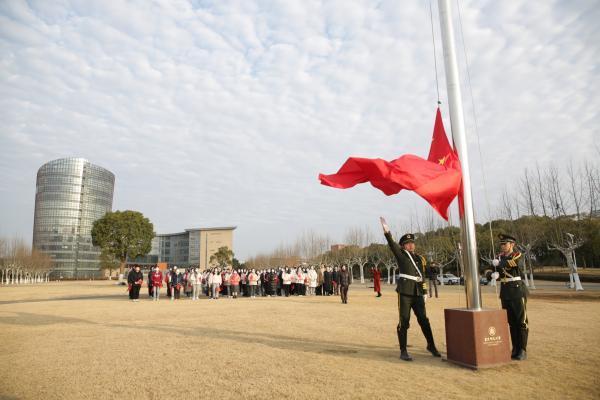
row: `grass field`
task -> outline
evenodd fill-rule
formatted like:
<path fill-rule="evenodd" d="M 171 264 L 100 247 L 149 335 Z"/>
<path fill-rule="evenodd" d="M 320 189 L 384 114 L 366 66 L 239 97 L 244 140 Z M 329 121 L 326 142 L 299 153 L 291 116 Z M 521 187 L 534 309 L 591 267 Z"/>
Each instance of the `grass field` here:
<path fill-rule="evenodd" d="M 383 298 L 375 299 L 371 290 L 357 284 L 350 287 L 349 305 L 342 305 L 337 297 L 229 299 L 171 302 L 164 299 L 157 303 L 148 301 L 144 287 L 140 303 L 128 302 L 124 286 L 99 281 L 54 283 L 27 287 L 0 287 L 0 399 L 152 399 L 185 398 L 255 399 L 262 398 L 299 399 L 485 398 L 490 399 L 599 399 L 600 393 L 597 377 L 600 366 L 600 302 L 597 298 L 585 301 L 574 298 L 564 300 L 559 296 L 531 297 L 528 310 L 530 326 L 529 360 L 490 370 L 471 371 L 432 357 L 425 351 L 425 341 L 413 315 L 409 332 L 409 351 L 416 360 L 410 363 L 400 361 L 395 329 L 398 319 L 396 294 L 385 284 Z M 442 287 L 440 298 L 427 301 L 428 313 L 440 351 L 445 352 L 443 308 L 464 306 L 463 287 Z M 484 307 L 498 306 L 492 287 L 482 287 Z"/>

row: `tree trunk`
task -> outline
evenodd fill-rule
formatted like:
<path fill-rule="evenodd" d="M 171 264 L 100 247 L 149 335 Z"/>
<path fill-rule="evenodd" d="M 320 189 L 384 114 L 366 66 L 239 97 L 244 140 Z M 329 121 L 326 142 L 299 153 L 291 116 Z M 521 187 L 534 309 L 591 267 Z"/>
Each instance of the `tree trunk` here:
<path fill-rule="evenodd" d="M 574 284 L 573 273 L 571 272 L 569 272 L 569 288 L 572 289 L 574 288 Z"/>
<path fill-rule="evenodd" d="M 390 272 L 391 267 L 389 265 L 385 266 L 387 267 L 387 284 L 390 285 L 391 283 L 391 270 Z"/>
<path fill-rule="evenodd" d="M 362 263 L 360 266 L 360 278 L 361 284 L 364 284 L 365 283 L 364 276 L 364 266 Z"/>
<path fill-rule="evenodd" d="M 568 249 L 564 249 L 564 251 L 561 251 L 566 259 L 569 270 L 569 288 L 574 289 L 578 291 L 580 290 L 584 290 L 581 284 L 577 271 L 576 261 L 574 251 Z"/>
<path fill-rule="evenodd" d="M 526 261 L 529 263 L 530 284 L 530 289 L 536 289 L 534 281 L 533 270 L 533 266 L 531 260 L 531 256 L 530 258 L 528 254 L 527 257 L 528 257 Z"/>
<path fill-rule="evenodd" d="M 121 260 L 120 263 L 119 268 L 119 272 L 120 274 L 124 274 L 125 266 L 126 266 L 126 262 L 125 260 Z"/>
<path fill-rule="evenodd" d="M 582 291 L 584 290 L 581 284 L 577 270 L 577 262 L 575 254 L 575 253 L 574 249 L 572 252 L 573 266 L 573 276 L 575 283 L 575 287 L 576 291 Z"/>

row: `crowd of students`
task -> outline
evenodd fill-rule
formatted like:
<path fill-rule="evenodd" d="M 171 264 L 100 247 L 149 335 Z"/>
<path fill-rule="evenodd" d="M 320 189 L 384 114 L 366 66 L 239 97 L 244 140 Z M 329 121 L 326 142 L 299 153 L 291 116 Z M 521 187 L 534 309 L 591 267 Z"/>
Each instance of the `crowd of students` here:
<path fill-rule="evenodd" d="M 157 302 L 160 298 L 161 290 L 165 287 L 167 297 L 172 301 L 180 299 L 182 291 L 186 297 L 197 301 L 202 295 L 214 300 L 224 297 L 235 299 L 242 297 L 254 298 L 258 296 L 263 297 L 279 296 L 283 297 L 296 296 L 323 296 L 340 295 L 343 303 L 347 303 L 348 288 L 353 280 L 345 265 L 340 268 L 321 265 L 320 267 L 307 267 L 299 266 L 295 268 L 284 267 L 258 270 L 254 269 L 212 268 L 201 271 L 198 267 L 183 269 L 174 266 L 162 272 L 157 266 L 148 272 L 146 280 L 139 266 L 134 267 L 128 274 L 129 294 L 131 301 L 138 301 L 140 288 L 146 282 L 150 298 Z"/>

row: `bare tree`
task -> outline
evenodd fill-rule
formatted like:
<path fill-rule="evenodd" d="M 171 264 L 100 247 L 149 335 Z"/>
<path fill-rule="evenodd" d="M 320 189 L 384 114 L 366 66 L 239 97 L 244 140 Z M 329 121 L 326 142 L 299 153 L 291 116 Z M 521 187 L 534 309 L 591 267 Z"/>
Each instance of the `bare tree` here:
<path fill-rule="evenodd" d="M 536 214 L 534 200 L 534 191 L 532 187 L 532 183 L 527 169 L 525 169 L 524 175 L 521 180 L 521 186 L 525 188 L 525 190 L 521 192 L 524 199 L 523 199 L 525 203 L 527 212 L 531 215 L 535 216 Z"/>
<path fill-rule="evenodd" d="M 31 249 L 22 239 L 16 238 L 6 239 L 1 237 L 0 242 L 0 280 L 2 284 L 30 284 L 43 282 L 48 280 L 48 274 L 52 267 L 52 260 L 50 256 L 35 249 Z"/>
<path fill-rule="evenodd" d="M 589 209 L 589 213 L 588 217 L 591 218 L 594 216 L 599 207 L 598 208 L 600 197 L 600 175 L 599 168 L 591 163 L 586 161 L 584 165 L 585 181 L 587 196 L 587 201 Z"/>
<path fill-rule="evenodd" d="M 566 216 L 567 215 L 563 198 L 562 190 L 562 186 L 558 172 L 555 166 L 550 166 L 546 172 L 545 178 L 547 198 L 552 208 L 552 212 L 554 217 Z"/>
<path fill-rule="evenodd" d="M 583 245 L 585 241 L 580 238 L 576 238 L 572 233 L 565 233 L 566 240 L 562 243 L 552 243 L 548 245 L 548 250 L 557 250 L 563 255 L 566 260 L 570 273 L 570 282 L 569 287 L 574 288 L 578 291 L 583 290 L 578 274 L 575 254 L 575 250 Z"/>
<path fill-rule="evenodd" d="M 533 248 L 536 242 L 528 242 L 524 243 L 522 242 L 517 245 L 518 250 L 525 256 L 524 263 L 525 261 L 525 282 L 526 286 L 532 289 L 536 289 L 534 281 L 532 260 L 533 256 Z M 529 272 L 529 277 L 527 276 Z"/>
<path fill-rule="evenodd" d="M 569 180 L 569 193 L 573 202 L 575 209 L 577 220 L 579 220 L 581 216 L 581 206 L 583 194 L 583 186 L 580 181 L 579 174 L 574 171 L 573 164 L 571 160 L 567 168 L 567 173 Z"/>
<path fill-rule="evenodd" d="M 508 193 L 506 187 L 502 194 L 502 213 L 501 213 L 504 218 L 508 220 L 513 220 L 513 207 L 512 202 Z"/>
<path fill-rule="evenodd" d="M 543 189 L 543 182 L 542 177 L 540 171 L 539 165 L 536 163 L 537 181 L 536 190 L 536 194 L 539 200 L 542 210 L 543 216 L 547 216 L 546 204 L 545 197 L 545 192 Z"/>

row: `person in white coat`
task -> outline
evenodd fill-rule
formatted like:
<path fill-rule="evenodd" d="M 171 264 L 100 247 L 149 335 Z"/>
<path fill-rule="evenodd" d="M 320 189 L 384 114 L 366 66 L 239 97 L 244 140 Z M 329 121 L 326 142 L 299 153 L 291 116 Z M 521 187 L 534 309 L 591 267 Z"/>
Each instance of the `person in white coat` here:
<path fill-rule="evenodd" d="M 289 297 L 290 293 L 291 281 L 291 277 L 290 268 L 286 269 L 282 272 L 282 284 L 283 290 L 285 297 Z"/>
<path fill-rule="evenodd" d="M 231 271 L 228 266 L 228 268 L 222 276 L 223 278 L 223 285 L 225 286 L 225 290 L 228 298 L 232 298 L 231 291 Z"/>
<path fill-rule="evenodd" d="M 256 296 L 256 292 L 258 284 L 260 278 L 256 271 L 253 269 L 248 275 L 248 283 L 250 292 L 250 296 L 251 298 L 255 298 Z"/>
<path fill-rule="evenodd" d="M 221 274 L 219 269 L 214 269 L 209 277 L 211 286 L 212 298 L 213 299 L 218 299 L 219 297 L 219 293 L 220 287 L 222 283 L 222 279 Z"/>
<path fill-rule="evenodd" d="M 196 266 L 191 272 L 188 278 L 192 285 L 192 300 L 198 300 L 199 297 L 201 293 L 202 279 L 202 274 L 200 273 L 198 268 Z"/>
<path fill-rule="evenodd" d="M 308 270 L 309 284 L 309 295 L 311 296 L 315 296 L 316 294 L 316 289 L 318 282 L 318 275 L 314 267 L 311 267 L 309 271 Z"/>

